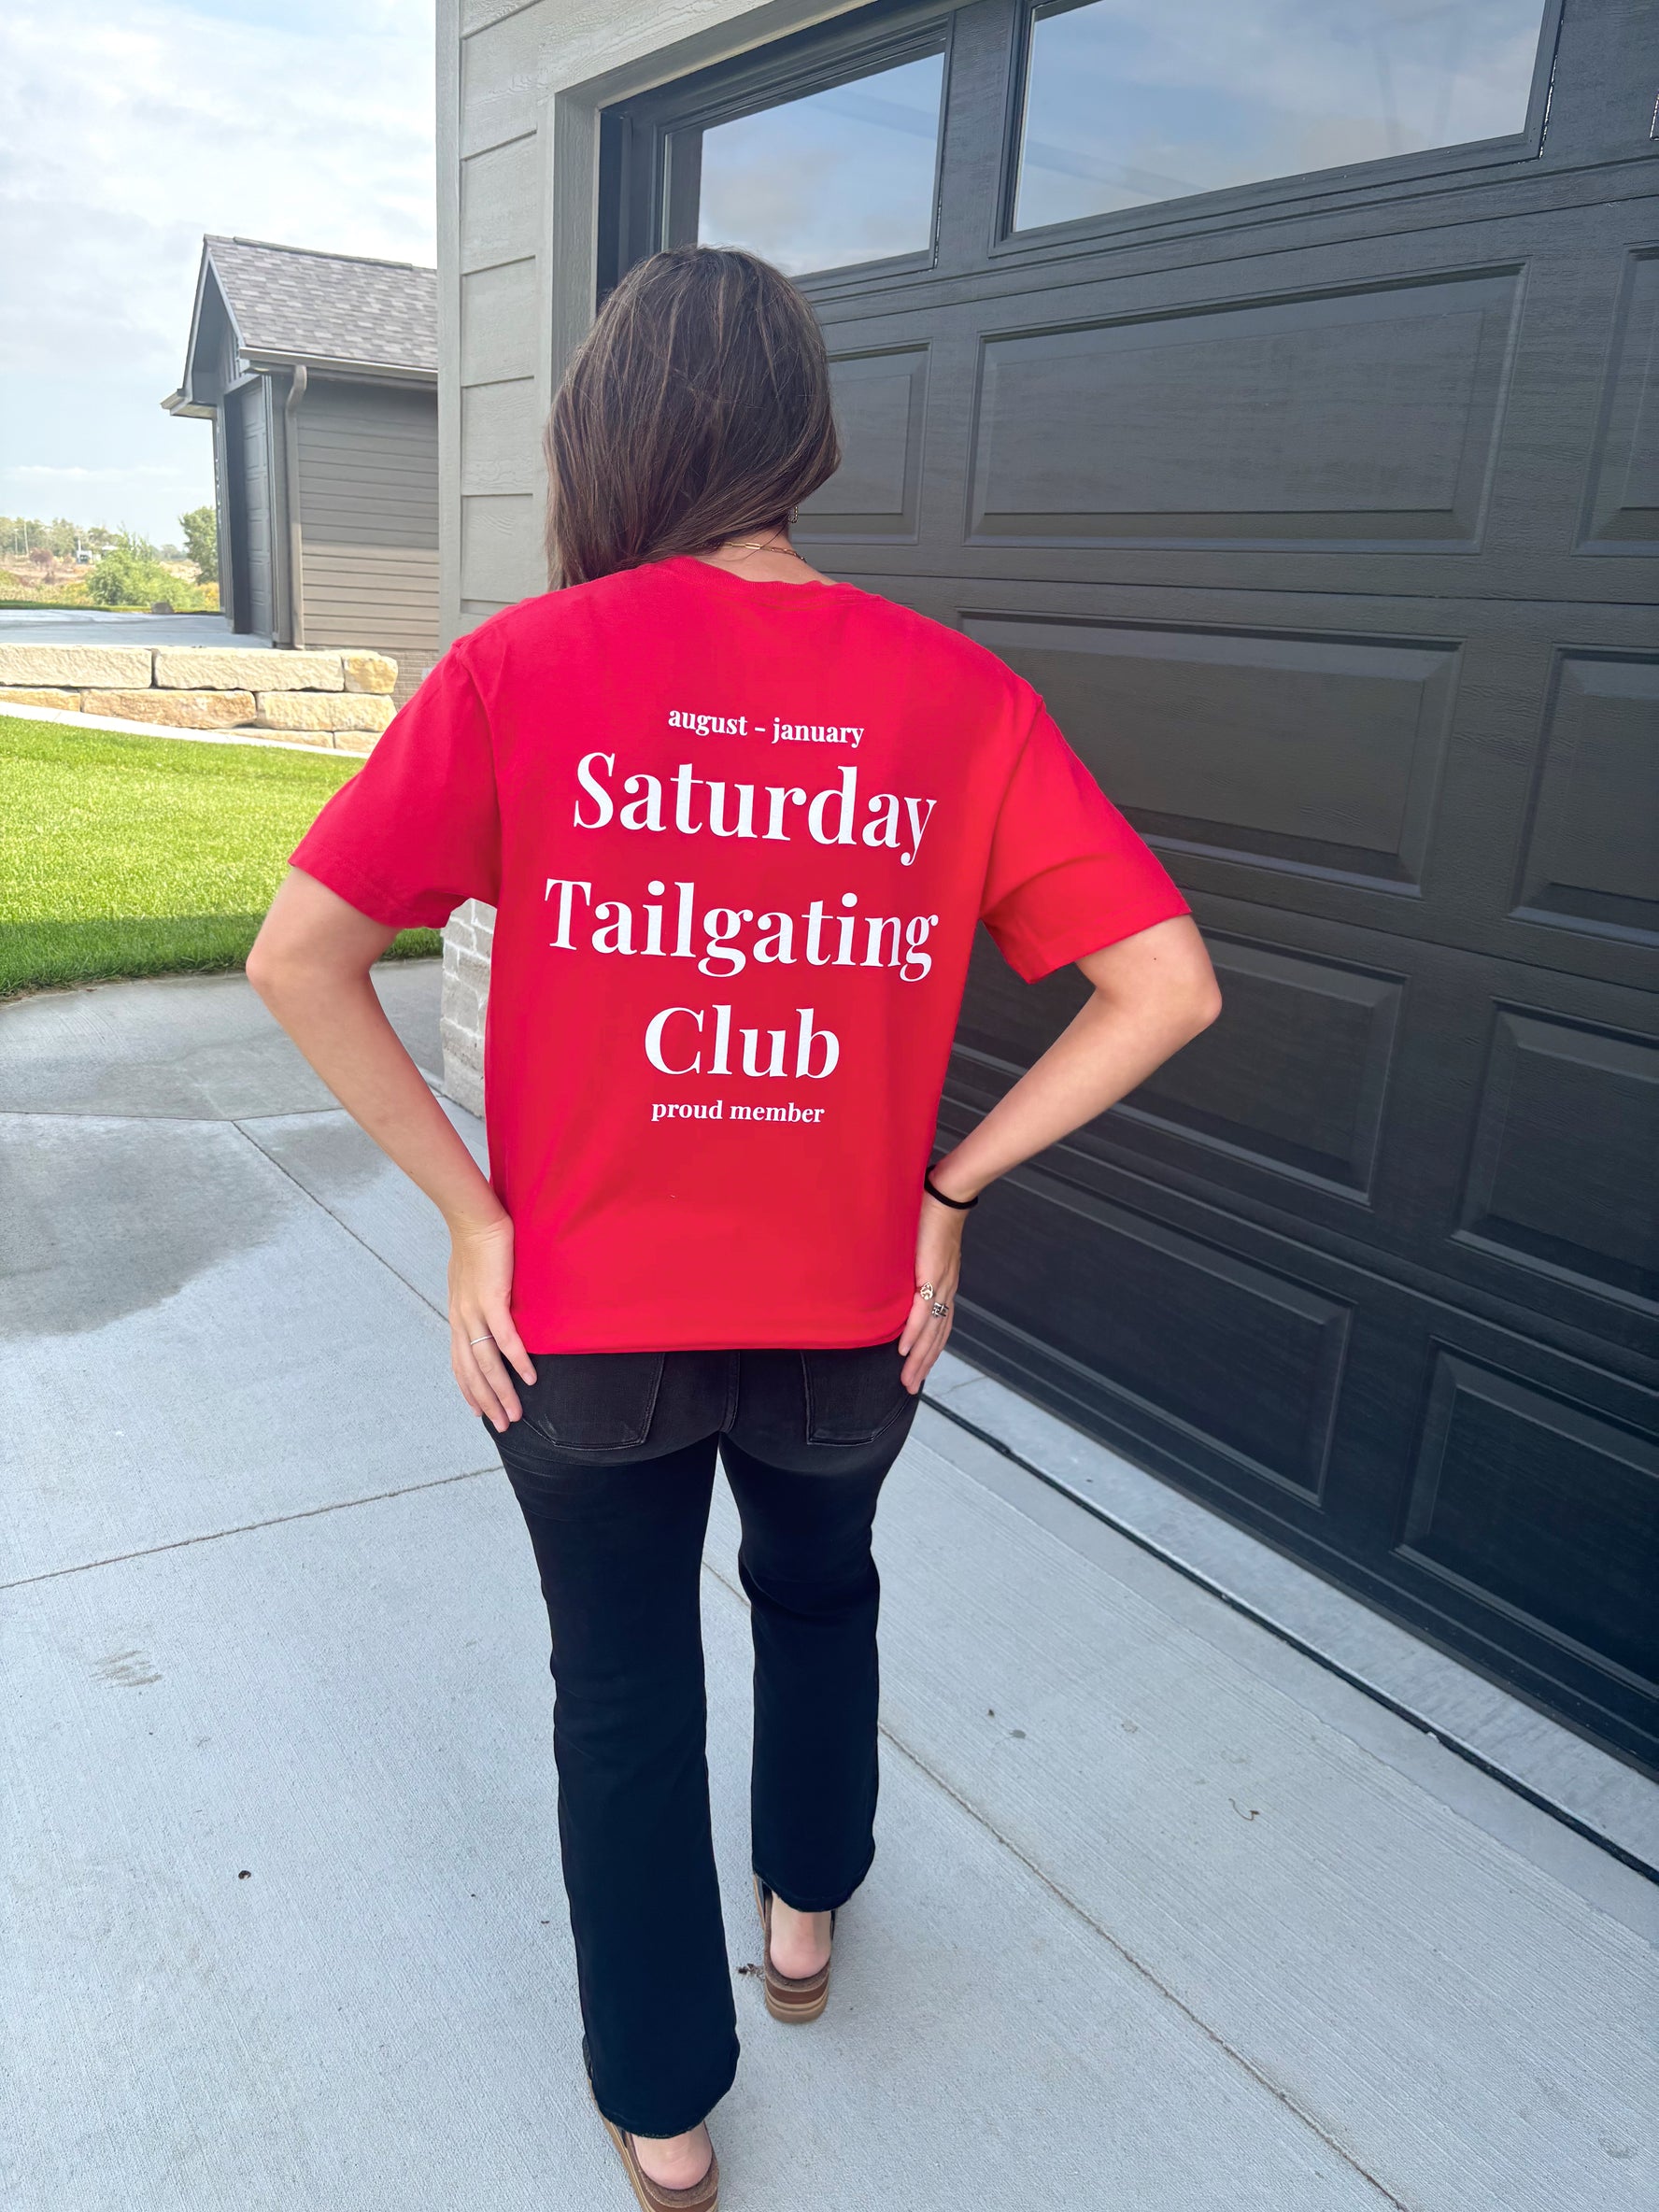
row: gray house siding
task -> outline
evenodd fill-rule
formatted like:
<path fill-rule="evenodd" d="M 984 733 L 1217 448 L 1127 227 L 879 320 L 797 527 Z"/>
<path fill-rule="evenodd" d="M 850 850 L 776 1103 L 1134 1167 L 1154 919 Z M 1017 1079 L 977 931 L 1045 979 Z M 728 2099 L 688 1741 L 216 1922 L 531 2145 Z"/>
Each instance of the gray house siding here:
<path fill-rule="evenodd" d="M 595 284 L 598 117 L 601 105 L 855 5 L 855 0 L 702 0 L 689 36 L 682 0 L 541 0 L 515 10 L 501 0 L 438 0 L 439 342 L 441 404 L 445 411 L 443 636 L 451 639 L 501 607 L 546 588 L 542 539 L 545 489 L 538 434 L 564 362 L 590 322 Z"/>
<path fill-rule="evenodd" d="M 398 702 L 416 688 L 438 655 L 438 500 L 434 271 L 403 263 L 323 254 L 246 238 L 206 237 L 183 383 L 163 404 L 172 413 L 213 419 L 221 603 L 234 631 L 289 645 L 378 650 L 399 662 Z"/>
<path fill-rule="evenodd" d="M 298 440 L 303 632 L 307 646 L 356 646 L 383 651 L 399 661 L 398 702 L 413 691 L 436 657 L 438 630 L 437 408 L 432 392 L 313 379 L 294 418 Z"/>

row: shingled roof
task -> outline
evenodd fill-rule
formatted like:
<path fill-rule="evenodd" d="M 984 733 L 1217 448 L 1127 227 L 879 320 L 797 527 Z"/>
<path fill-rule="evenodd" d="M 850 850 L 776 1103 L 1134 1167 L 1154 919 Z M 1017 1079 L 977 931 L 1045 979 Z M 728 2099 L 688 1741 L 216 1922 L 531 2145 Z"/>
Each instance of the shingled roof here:
<path fill-rule="evenodd" d="M 204 241 L 204 262 L 212 268 L 234 321 L 239 350 L 245 357 L 339 364 L 408 374 L 436 375 L 436 270 L 413 264 L 317 252 L 247 239 L 208 234 Z"/>

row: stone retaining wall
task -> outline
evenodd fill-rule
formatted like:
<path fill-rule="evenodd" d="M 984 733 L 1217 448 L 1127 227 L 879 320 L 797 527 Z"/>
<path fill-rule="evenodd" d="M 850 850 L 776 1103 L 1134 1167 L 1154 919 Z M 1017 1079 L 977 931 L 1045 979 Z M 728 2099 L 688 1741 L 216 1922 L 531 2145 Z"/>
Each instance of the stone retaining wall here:
<path fill-rule="evenodd" d="M 392 717 L 397 663 L 378 653 L 237 649 L 234 646 L 181 647 L 0 643 L 0 702 L 196 730 L 240 730 L 359 753 L 367 752 Z"/>

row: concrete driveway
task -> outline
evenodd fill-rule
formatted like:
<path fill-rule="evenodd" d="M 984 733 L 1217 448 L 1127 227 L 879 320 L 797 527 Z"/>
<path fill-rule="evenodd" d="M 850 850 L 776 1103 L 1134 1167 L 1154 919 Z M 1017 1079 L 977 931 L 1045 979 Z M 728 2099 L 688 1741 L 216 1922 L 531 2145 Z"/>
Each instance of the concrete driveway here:
<path fill-rule="evenodd" d="M 140 612 L 73 608 L 0 608 L 0 645 L 34 643 L 70 645 L 181 646 L 224 646 L 234 644 L 237 650 L 268 649 L 269 639 L 245 634 L 232 636 L 227 617 L 218 613 L 153 615 Z"/>
<path fill-rule="evenodd" d="M 556 1837 L 546 1625 L 529 1544 L 487 1439 L 447 1378 L 439 1226 L 300 1064 L 239 977 L 102 985 L 0 1008 L 0 1156 L 6 1175 L 3 1362 L 8 2037 L 14 2070 L 6 2202 L 18 2212 L 622 2211 L 628 2191 L 584 2093 Z M 745 1837 L 747 1642 L 730 1499 L 718 1495 L 704 1580 L 715 1809 L 744 2054 L 737 2087 L 714 2117 L 730 2212 L 942 2212 L 983 2205 L 1046 2212 L 1636 2212 L 1653 2204 L 1652 1884 L 1468 1767 L 1450 1788 L 1415 1731 L 967 1433 L 952 1411 L 998 1387 L 949 1362 L 883 1500 L 885 1766 L 874 1871 L 843 1919 L 831 2008 L 809 2035 L 775 2028 L 760 2003 Z M 381 992 L 421 1065 L 438 1072 L 436 968 L 383 969 Z"/>

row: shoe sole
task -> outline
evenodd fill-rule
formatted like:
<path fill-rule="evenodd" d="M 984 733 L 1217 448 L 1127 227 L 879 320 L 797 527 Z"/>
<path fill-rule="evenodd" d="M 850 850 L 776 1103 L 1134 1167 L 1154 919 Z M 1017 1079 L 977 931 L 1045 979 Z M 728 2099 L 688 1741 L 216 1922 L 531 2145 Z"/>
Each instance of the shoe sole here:
<path fill-rule="evenodd" d="M 760 1881 L 758 1876 L 753 1876 L 754 1892 L 763 1936 L 763 1994 L 768 2013 L 782 2024 L 806 2024 L 820 2018 L 826 2008 L 829 1992 L 830 1961 L 819 1974 L 796 1981 L 775 1969 L 770 1961 L 770 1935 Z M 774 1982 L 787 1990 L 812 1988 L 813 1994 L 798 2000 L 774 1993 Z"/>

